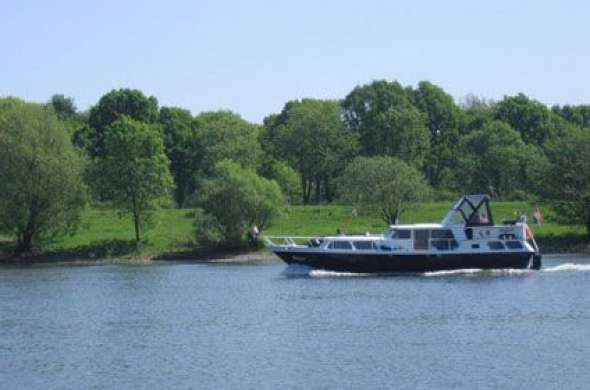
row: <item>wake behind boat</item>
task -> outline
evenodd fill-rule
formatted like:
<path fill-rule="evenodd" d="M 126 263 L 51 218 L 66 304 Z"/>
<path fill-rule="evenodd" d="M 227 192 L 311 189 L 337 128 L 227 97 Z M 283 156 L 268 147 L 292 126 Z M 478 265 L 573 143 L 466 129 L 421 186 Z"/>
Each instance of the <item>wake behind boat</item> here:
<path fill-rule="evenodd" d="M 343 272 L 368 273 L 420 273 L 436 271 L 462 269 L 541 269 L 541 254 L 530 229 L 525 220 L 507 221 L 499 225 L 494 225 L 489 195 L 465 195 L 451 208 L 441 223 L 401 225 L 392 225 L 381 235 L 345 235 L 314 237 L 266 236 L 265 241 L 268 248 L 288 264 L 300 264 L 316 269 Z"/>

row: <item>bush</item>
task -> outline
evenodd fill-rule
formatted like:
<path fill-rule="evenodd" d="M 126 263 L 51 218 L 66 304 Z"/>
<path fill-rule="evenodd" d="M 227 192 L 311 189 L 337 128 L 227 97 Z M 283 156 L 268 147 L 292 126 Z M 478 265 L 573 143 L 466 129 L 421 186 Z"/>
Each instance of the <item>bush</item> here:
<path fill-rule="evenodd" d="M 256 175 L 254 171 L 243 168 L 238 164 L 230 160 L 224 160 L 215 165 L 214 176 L 202 182 L 197 197 L 197 205 L 205 211 L 199 214 L 196 220 L 196 228 L 197 242 L 203 245 L 212 246 L 239 246 L 243 244 L 245 235 L 253 225 L 257 225 L 260 233 L 273 217 L 279 214 L 281 208 L 285 202 L 279 186 L 275 181 L 262 178 Z"/>

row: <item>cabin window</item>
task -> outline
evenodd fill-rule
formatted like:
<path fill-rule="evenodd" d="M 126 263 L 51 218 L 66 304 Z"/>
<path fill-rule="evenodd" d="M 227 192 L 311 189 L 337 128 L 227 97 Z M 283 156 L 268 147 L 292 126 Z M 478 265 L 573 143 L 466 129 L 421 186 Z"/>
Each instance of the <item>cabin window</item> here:
<path fill-rule="evenodd" d="M 454 237 L 452 231 L 448 229 L 438 229 L 436 230 L 432 230 L 431 233 L 431 238 L 434 239 L 453 239 Z"/>
<path fill-rule="evenodd" d="M 346 241 L 334 241 L 333 244 L 333 248 L 336 249 L 352 249 L 352 246 L 350 242 Z"/>
<path fill-rule="evenodd" d="M 440 250 L 452 250 L 458 248 L 458 243 L 456 240 L 452 239 L 441 239 L 437 240 L 431 240 L 431 244 L 433 248 Z"/>
<path fill-rule="evenodd" d="M 394 239 L 410 239 L 411 237 L 411 230 L 403 229 L 397 229 L 392 232 L 391 238 Z"/>
<path fill-rule="evenodd" d="M 446 240 L 433 240 L 431 243 L 433 248 L 440 250 L 448 250 L 449 248 L 449 242 Z"/>
<path fill-rule="evenodd" d="M 523 247 L 521 243 L 522 242 L 516 241 L 508 241 L 504 244 L 506 244 L 507 248 L 512 249 L 522 249 Z"/>
<path fill-rule="evenodd" d="M 356 241 L 353 243 L 355 248 L 359 250 L 371 250 L 375 248 L 375 245 L 373 241 Z"/>
<path fill-rule="evenodd" d="M 488 244 L 489 249 L 494 250 L 500 250 L 505 249 L 503 244 L 499 241 L 489 241 Z"/>

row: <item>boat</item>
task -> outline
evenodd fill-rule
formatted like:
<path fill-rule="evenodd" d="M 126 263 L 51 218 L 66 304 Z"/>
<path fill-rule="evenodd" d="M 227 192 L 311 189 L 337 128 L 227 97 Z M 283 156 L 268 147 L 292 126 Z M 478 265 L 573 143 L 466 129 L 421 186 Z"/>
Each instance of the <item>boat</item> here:
<path fill-rule="evenodd" d="M 298 264 L 317 269 L 340 272 L 363 273 L 422 273 L 438 271 L 466 269 L 525 269 L 538 270 L 541 266 L 541 253 L 524 216 L 512 221 L 504 221 L 500 224 L 494 224 L 489 194 L 463 195 L 452 207 L 440 223 L 403 224 L 391 226 L 381 234 L 340 235 L 316 237 L 270 236 L 263 237 L 267 248 L 288 264 Z"/>

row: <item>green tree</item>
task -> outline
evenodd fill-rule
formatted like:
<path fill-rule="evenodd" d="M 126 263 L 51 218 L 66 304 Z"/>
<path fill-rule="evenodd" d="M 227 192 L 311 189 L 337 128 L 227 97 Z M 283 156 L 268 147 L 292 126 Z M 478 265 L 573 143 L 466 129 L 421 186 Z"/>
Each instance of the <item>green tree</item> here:
<path fill-rule="evenodd" d="M 524 142 L 528 144 L 532 143 L 538 146 L 544 146 L 545 142 L 554 138 L 557 134 L 558 130 L 549 109 L 543 104 L 537 101 L 530 99 L 525 95 L 521 93 L 515 96 L 506 97 L 494 106 L 495 118 L 507 123 L 514 129 L 519 132 Z"/>
<path fill-rule="evenodd" d="M 383 132 L 382 134 L 383 138 L 380 142 L 381 147 L 381 151 L 380 155 L 395 157 L 417 168 L 421 168 L 429 154 L 430 146 L 429 132 L 426 126 L 426 116 L 413 106 L 399 106 L 391 108 L 387 111 L 378 115 L 378 121 Z"/>
<path fill-rule="evenodd" d="M 400 216 L 411 204 L 428 198 L 430 191 L 423 175 L 415 168 L 396 158 L 380 156 L 378 157 L 358 157 L 351 162 L 338 180 L 338 193 L 341 200 L 348 203 L 369 208 L 377 208 L 386 224 L 395 224 Z"/>
<path fill-rule="evenodd" d="M 279 214 L 281 208 L 284 204 L 284 198 L 277 183 L 258 176 L 253 170 L 244 168 L 234 161 L 224 160 L 216 164 L 212 178 L 204 179 L 198 194 L 198 205 L 205 211 L 197 221 L 197 241 L 209 245 L 239 246 L 243 243 L 243 239 L 250 227 L 256 224 L 261 232 L 273 217 Z"/>
<path fill-rule="evenodd" d="M 193 118 L 191 114 L 188 110 L 172 107 L 162 107 L 160 111 L 159 120 L 162 130 L 166 153 L 171 162 L 171 171 L 174 178 L 175 186 L 174 198 L 178 207 L 183 207 L 186 196 L 195 190 L 194 176 L 198 168 L 200 156 L 195 133 L 193 126 Z"/>
<path fill-rule="evenodd" d="M 586 131 L 575 131 L 557 140 L 548 150 L 549 159 L 551 163 L 548 167 L 546 178 L 545 194 L 553 203 L 558 216 L 567 223 L 580 223 L 586 225 L 588 237 L 590 235 L 590 133 Z"/>
<path fill-rule="evenodd" d="M 288 202 L 293 205 L 301 202 L 302 195 L 301 180 L 301 175 L 284 161 L 272 161 L 267 164 L 267 168 L 265 174 L 263 176 L 278 183 L 282 192 L 287 198 Z"/>
<path fill-rule="evenodd" d="M 127 117 L 123 116 L 106 128 L 104 132 L 104 155 L 93 158 L 91 173 L 91 181 L 95 190 L 102 199 L 111 201 L 114 206 L 123 212 L 130 213 L 132 217 L 137 245 L 141 242 L 141 230 L 158 205 L 158 201 L 168 196 L 173 187 L 169 167 L 170 162 L 165 153 L 162 139 L 159 128 L 153 125 L 142 123 Z"/>
<path fill-rule="evenodd" d="M 579 105 L 575 106 L 567 105 L 562 106 L 553 106 L 552 111 L 564 119 L 573 124 L 580 127 L 585 128 L 590 128 L 590 105 Z"/>
<path fill-rule="evenodd" d="M 37 104 L 27 103 L 17 99 L 0 99 L 0 231 L 15 236 L 17 241 L 16 253 L 30 252 L 45 240 L 74 230 L 79 221 L 79 216 L 85 202 L 85 188 L 83 182 L 84 163 L 71 143 L 69 136 L 51 108 Z"/>
<path fill-rule="evenodd" d="M 482 98 L 472 95 L 468 95 L 464 99 L 462 106 L 462 109 L 459 122 L 459 131 L 460 135 L 465 135 L 473 131 L 482 129 L 484 125 L 494 120 L 493 102 L 489 102 Z"/>
<path fill-rule="evenodd" d="M 427 81 L 423 81 L 418 84 L 418 88 L 413 91 L 413 100 L 416 107 L 427 116 L 427 124 L 430 134 L 430 151 L 426 157 L 425 171 L 430 184 L 435 185 L 439 185 L 448 172 L 454 161 L 457 155 L 456 147 L 459 136 L 459 131 L 460 111 L 453 98 L 441 88 Z"/>
<path fill-rule="evenodd" d="M 333 194 L 331 182 L 356 153 L 357 147 L 356 137 L 342 123 L 339 102 L 310 99 L 304 99 L 300 101 L 291 101 L 287 103 L 280 114 L 265 119 L 265 126 L 262 142 L 266 151 L 276 159 L 286 161 L 301 174 L 302 195 L 304 204 L 310 203 L 313 188 L 315 190 L 315 203 L 320 203 L 322 192 L 330 202 Z"/>
<path fill-rule="evenodd" d="M 154 96 L 146 97 L 140 90 L 126 89 L 113 90 L 101 97 L 97 105 L 91 108 L 88 121 L 91 130 L 89 134 L 79 136 L 79 138 L 85 138 L 89 140 L 90 148 L 89 152 L 92 157 L 104 153 L 103 146 L 103 134 L 106 128 L 122 116 L 126 116 L 137 121 L 148 123 L 155 123 L 158 119 L 158 101 Z"/>
<path fill-rule="evenodd" d="M 76 107 L 72 98 L 66 97 L 62 94 L 54 94 L 51 98 L 49 103 L 55 112 L 58 118 L 63 121 L 71 118 L 76 115 Z"/>
<path fill-rule="evenodd" d="M 481 130 L 476 130 L 464 136 L 460 142 L 460 149 L 462 153 L 457 161 L 455 184 L 457 190 L 472 192 L 485 192 L 499 198 L 508 198 L 516 192 L 530 192 L 534 187 L 539 177 L 538 173 L 545 164 L 543 152 L 537 147 L 533 145 L 526 145 L 518 132 L 511 128 L 507 123 L 499 121 L 493 121 L 485 124 Z"/>
<path fill-rule="evenodd" d="M 387 139 L 386 133 L 391 130 L 388 124 L 389 118 L 387 113 L 396 107 L 410 107 L 412 103 L 407 92 L 397 81 L 391 82 L 379 80 L 367 85 L 355 87 L 346 97 L 342 103 L 344 120 L 349 129 L 358 134 L 361 148 L 361 153 L 368 156 L 381 155 L 386 154 L 386 145 L 383 141 Z"/>
<path fill-rule="evenodd" d="M 342 103 L 344 121 L 349 128 L 359 136 L 361 150 L 361 154 L 368 156 L 385 155 L 399 158 L 417 167 L 421 167 L 430 149 L 429 131 L 427 127 L 428 117 L 415 107 L 412 100 L 414 93 L 410 88 L 405 89 L 397 82 L 375 81 L 370 84 L 357 87 L 346 97 Z"/>
<path fill-rule="evenodd" d="M 227 111 L 204 112 L 196 117 L 194 123 L 199 157 L 200 176 L 212 174 L 217 163 L 225 159 L 230 159 L 249 169 L 257 169 L 260 163 L 262 155 L 261 147 L 258 140 L 259 132 L 259 127 L 244 120 L 237 114 Z"/>

